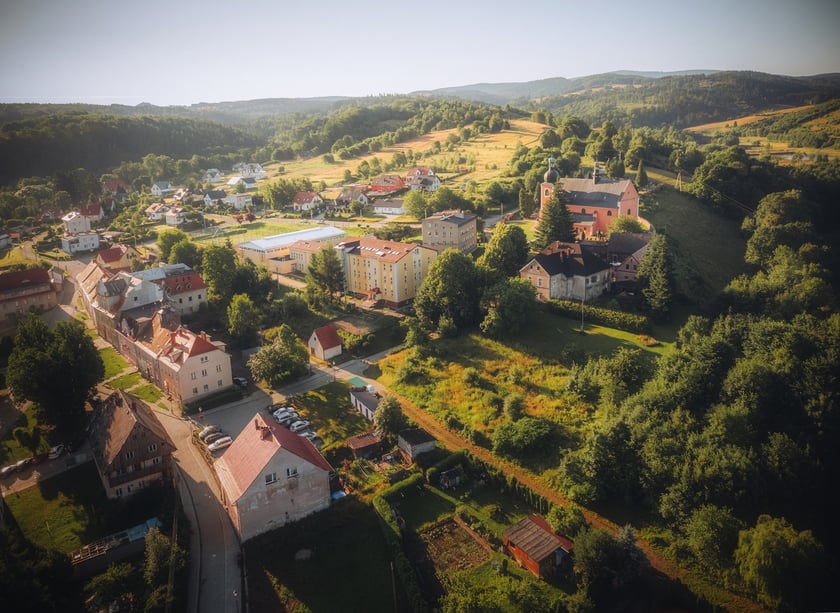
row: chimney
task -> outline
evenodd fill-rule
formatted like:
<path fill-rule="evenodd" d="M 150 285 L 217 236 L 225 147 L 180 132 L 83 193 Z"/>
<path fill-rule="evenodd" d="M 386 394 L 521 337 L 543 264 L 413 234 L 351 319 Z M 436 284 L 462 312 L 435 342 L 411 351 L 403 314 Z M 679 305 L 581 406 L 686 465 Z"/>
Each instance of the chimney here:
<path fill-rule="evenodd" d="M 265 426 L 261 428 L 261 432 L 260 436 L 261 440 L 264 440 L 269 437 L 270 433 L 270 429 L 266 426 Z"/>
<path fill-rule="evenodd" d="M 207 336 L 205 331 L 201 331 L 200 336 L 203 340 L 207 340 Z"/>
<path fill-rule="evenodd" d="M 260 429 L 259 421 L 258 418 L 255 417 L 254 422 L 255 429 Z"/>

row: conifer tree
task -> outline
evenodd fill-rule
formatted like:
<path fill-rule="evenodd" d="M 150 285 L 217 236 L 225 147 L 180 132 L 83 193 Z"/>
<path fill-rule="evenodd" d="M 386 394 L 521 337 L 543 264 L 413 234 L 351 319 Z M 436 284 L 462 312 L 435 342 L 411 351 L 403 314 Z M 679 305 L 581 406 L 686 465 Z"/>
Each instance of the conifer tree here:
<path fill-rule="evenodd" d="M 536 246 L 542 250 L 554 241 L 570 242 L 576 239 L 571 215 L 567 207 L 566 200 L 561 190 L 556 189 L 554 194 L 543 206 L 540 220 L 536 229 Z"/>
<path fill-rule="evenodd" d="M 645 170 L 643 160 L 640 160 L 638 164 L 636 176 L 636 186 L 641 187 L 645 186 L 649 181 L 648 177 Z"/>
<path fill-rule="evenodd" d="M 664 320 L 669 315 L 675 292 L 675 284 L 673 259 L 665 235 L 657 234 L 651 240 L 640 264 L 638 272 L 638 279 L 646 309 L 655 320 Z"/>

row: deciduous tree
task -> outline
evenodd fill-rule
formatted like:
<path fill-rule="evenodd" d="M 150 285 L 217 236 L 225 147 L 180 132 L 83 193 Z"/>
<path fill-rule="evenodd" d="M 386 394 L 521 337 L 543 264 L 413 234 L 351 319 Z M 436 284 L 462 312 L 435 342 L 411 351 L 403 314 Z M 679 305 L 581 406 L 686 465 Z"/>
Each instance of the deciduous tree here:
<path fill-rule="evenodd" d="M 490 270 L 496 278 L 500 279 L 517 275 L 519 270 L 524 264 L 529 252 L 527 238 L 523 229 L 519 226 L 500 222 L 495 228 L 482 256 L 478 260 L 477 264 Z"/>
<path fill-rule="evenodd" d="M 227 309 L 228 327 L 228 331 L 239 346 L 244 347 L 248 346 L 256 341 L 258 327 L 260 318 L 259 311 L 249 297 L 244 294 L 237 294 L 232 297 Z"/>
<path fill-rule="evenodd" d="M 418 292 L 414 304 L 417 315 L 428 328 L 437 328 L 443 320 L 455 327 L 453 332 L 457 333 L 467 327 L 476 324 L 479 312 L 480 287 L 475 265 L 470 257 L 454 249 L 446 249 L 431 265 L 429 271 Z"/>
<path fill-rule="evenodd" d="M 271 344 L 264 346 L 249 358 L 247 365 L 255 380 L 264 381 L 272 388 L 305 375 L 309 369 L 309 353 L 306 345 L 302 342 L 288 325 L 282 324 Z"/>
<path fill-rule="evenodd" d="M 403 412 L 402 406 L 395 396 L 389 394 L 381 398 L 374 413 L 373 422 L 378 433 L 383 436 L 394 437 L 402 430 L 408 426 L 408 421 Z"/>

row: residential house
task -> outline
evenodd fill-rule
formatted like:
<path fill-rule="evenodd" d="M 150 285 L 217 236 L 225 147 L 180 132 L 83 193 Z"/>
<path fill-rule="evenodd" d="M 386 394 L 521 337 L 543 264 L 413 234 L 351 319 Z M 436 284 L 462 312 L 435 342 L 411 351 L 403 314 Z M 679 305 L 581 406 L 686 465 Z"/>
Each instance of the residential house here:
<path fill-rule="evenodd" d="M 178 188 L 173 195 L 173 198 L 177 201 L 181 203 L 187 202 L 191 202 L 192 192 L 187 188 Z"/>
<path fill-rule="evenodd" d="M 647 250 L 650 241 L 653 237 L 653 233 L 612 233 L 607 242 L 595 241 L 591 243 L 584 243 L 584 247 L 588 248 L 597 254 L 612 267 L 612 276 L 611 281 L 613 292 L 617 289 L 633 291 L 637 288 L 638 269 Z"/>
<path fill-rule="evenodd" d="M 91 224 L 89 219 L 77 211 L 71 211 L 61 218 L 64 228 L 65 235 L 75 235 L 84 232 L 89 232 L 91 229 Z"/>
<path fill-rule="evenodd" d="M 254 177 L 239 176 L 235 176 L 227 181 L 226 185 L 232 189 L 236 189 L 240 185 L 247 191 L 253 191 L 257 189 L 256 180 Z"/>
<path fill-rule="evenodd" d="M 335 208 L 347 208 L 354 202 L 358 202 L 365 206 L 370 205 L 370 200 L 363 190 L 358 188 L 344 189 L 335 200 Z"/>
<path fill-rule="evenodd" d="M 427 247 L 412 243 L 403 243 L 367 237 L 339 243 L 336 247 L 344 266 L 347 292 L 371 302 L 381 301 L 397 309 L 411 302 L 427 274 L 431 264 L 437 256 L 437 252 Z"/>
<path fill-rule="evenodd" d="M 202 183 L 210 183 L 221 182 L 223 179 L 223 173 L 219 169 L 215 168 L 209 168 L 204 174 L 202 178 Z"/>
<path fill-rule="evenodd" d="M 183 210 L 179 207 L 171 207 L 164 215 L 164 221 L 166 225 L 170 226 L 174 226 L 181 225 L 185 220 L 185 214 Z"/>
<path fill-rule="evenodd" d="M 242 210 L 253 205 L 253 199 L 251 194 L 245 193 L 231 193 L 223 199 L 225 203 L 237 210 Z"/>
<path fill-rule="evenodd" d="M 251 178 L 258 180 L 265 178 L 265 171 L 259 163 L 237 163 L 232 168 L 233 172 L 238 173 L 241 177 Z"/>
<path fill-rule="evenodd" d="M 389 199 L 375 200 L 373 206 L 375 214 L 382 215 L 404 215 L 403 200 L 401 199 Z"/>
<path fill-rule="evenodd" d="M 369 421 L 372 422 L 379 403 L 380 398 L 373 390 L 366 387 L 350 390 L 350 398 L 351 406 Z"/>
<path fill-rule="evenodd" d="M 433 451 L 436 446 L 436 439 L 430 434 L 421 428 L 408 428 L 398 432 L 398 447 L 407 463 L 413 463 L 419 455 Z"/>
<path fill-rule="evenodd" d="M 137 397 L 122 391 L 115 391 L 95 408 L 89 439 L 93 457 L 107 495 L 111 499 L 129 496 L 151 485 L 172 480 L 172 465 L 171 458 L 175 446 L 150 407 Z"/>
<path fill-rule="evenodd" d="M 70 236 L 63 236 L 61 239 L 62 250 L 71 255 L 76 253 L 96 251 L 99 247 L 100 243 L 100 238 L 98 233 L 94 232 L 80 232 Z"/>
<path fill-rule="evenodd" d="M 212 207 L 219 206 L 223 204 L 228 195 L 225 191 L 220 189 L 221 190 L 212 190 L 205 193 L 203 197 L 203 200 L 206 207 Z"/>
<path fill-rule="evenodd" d="M 329 244 L 334 244 L 346 238 L 346 232 L 338 228 L 326 225 L 322 227 L 310 228 L 249 241 L 238 244 L 235 248 L 241 258 L 250 260 L 256 264 L 264 266 L 272 270 L 270 265 L 272 260 L 290 257 L 290 246 L 300 240 L 310 241 L 314 242 L 319 241 Z"/>
<path fill-rule="evenodd" d="M 22 315 L 32 311 L 40 312 L 51 309 L 58 304 L 58 294 L 59 288 L 50 272 L 41 268 L 33 268 L 25 270 L 5 273 L 0 274 L 0 318 L 5 319 Z"/>
<path fill-rule="evenodd" d="M 398 175 L 394 174 L 384 174 L 374 178 L 371 183 L 369 191 L 375 194 L 391 194 L 405 189 L 406 185 L 402 178 Z"/>
<path fill-rule="evenodd" d="M 197 334 L 180 325 L 180 316 L 172 309 L 163 306 L 151 318 L 143 317 L 133 318 L 123 312 L 118 333 L 116 347 L 124 357 L 134 364 L 142 375 L 166 393 L 170 399 L 183 405 L 233 385 L 230 355 L 224 351 L 224 343 L 214 341 L 204 332 Z"/>
<path fill-rule="evenodd" d="M 342 341 L 335 326 L 328 324 L 317 328 L 313 331 L 309 339 L 308 344 L 310 354 L 322 360 L 330 360 L 342 353 Z"/>
<path fill-rule="evenodd" d="M 628 216 L 638 220 L 639 208 L 639 196 L 633 183 L 628 179 L 615 180 L 603 177 L 596 162 L 591 178 L 559 178 L 556 170 L 552 168 L 550 159 L 550 166 L 544 177 L 544 181 L 541 185 L 540 199 L 541 207 L 552 197 L 557 185 L 565 192 L 567 207 L 573 218 L 575 229 L 581 239 L 601 238 L 607 235 L 610 224 L 619 216 Z"/>
<path fill-rule="evenodd" d="M 163 181 L 158 181 L 152 185 L 150 192 L 156 197 L 164 197 L 169 196 L 175 193 L 175 188 L 169 182 Z"/>
<path fill-rule="evenodd" d="M 126 182 L 119 178 L 111 178 L 102 182 L 101 186 L 103 195 L 109 196 L 116 199 L 121 202 L 125 200 L 129 194 L 130 188 Z"/>
<path fill-rule="evenodd" d="M 207 287 L 201 275 L 183 263 L 168 265 L 162 264 L 156 267 L 135 272 L 132 276 L 155 284 L 161 289 L 157 301 L 164 302 L 181 315 L 185 315 L 198 312 L 202 304 L 207 303 Z"/>
<path fill-rule="evenodd" d="M 99 251 L 94 258 L 94 262 L 101 267 L 115 273 L 121 271 L 130 271 L 134 263 L 140 260 L 140 256 L 137 250 L 131 245 L 117 244 L 112 247 Z"/>
<path fill-rule="evenodd" d="M 551 577 L 564 568 L 568 568 L 570 561 L 569 555 L 573 545 L 571 540 L 555 533 L 544 519 L 537 515 L 531 515 L 506 530 L 503 534 L 503 544 L 520 566 L 524 566 L 535 576 L 539 578 Z"/>
<path fill-rule="evenodd" d="M 347 440 L 347 444 L 352 454 L 355 459 L 362 458 L 376 458 L 381 452 L 383 448 L 383 442 L 381 437 L 373 431 L 353 436 Z"/>
<path fill-rule="evenodd" d="M 427 167 L 414 167 L 406 173 L 405 183 L 411 191 L 417 191 L 419 190 L 431 192 L 436 191 L 441 184 L 441 182 L 432 169 Z"/>
<path fill-rule="evenodd" d="M 542 300 L 556 299 L 591 300 L 601 295 L 610 288 L 612 267 L 585 246 L 578 243 L 562 243 L 555 241 L 520 269 L 519 276 L 529 281 L 537 291 L 537 297 Z"/>
<path fill-rule="evenodd" d="M 422 237 L 424 246 L 440 251 L 449 248 L 453 248 L 468 254 L 477 248 L 477 215 L 470 213 L 466 213 L 460 210 L 452 210 L 439 212 L 425 218 L 422 223 Z"/>
<path fill-rule="evenodd" d="M 223 504 L 241 541 L 245 541 L 258 535 L 299 520 L 311 514 L 330 507 L 330 477 L 334 470 L 311 442 L 258 413 L 252 419 L 252 426 L 248 424 L 214 465 L 219 480 Z"/>
<path fill-rule="evenodd" d="M 150 221 L 158 222 L 162 220 L 164 215 L 170 209 L 167 205 L 161 202 L 157 203 L 154 203 L 147 207 L 144 212 Z"/>
<path fill-rule="evenodd" d="M 324 201 L 317 193 L 309 191 L 302 192 L 297 192 L 294 197 L 292 202 L 293 210 L 297 212 L 303 212 L 318 208 L 323 205 Z"/>
<path fill-rule="evenodd" d="M 91 225 L 98 223 L 104 219 L 105 213 L 104 208 L 100 202 L 93 203 L 90 203 L 80 208 L 79 214 L 87 219 Z"/>

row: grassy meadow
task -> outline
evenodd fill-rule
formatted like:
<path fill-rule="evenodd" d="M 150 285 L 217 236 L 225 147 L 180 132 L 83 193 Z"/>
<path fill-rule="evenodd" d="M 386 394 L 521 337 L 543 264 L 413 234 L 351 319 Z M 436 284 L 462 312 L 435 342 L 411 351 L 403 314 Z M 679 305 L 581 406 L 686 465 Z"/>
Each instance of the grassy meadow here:
<path fill-rule="evenodd" d="M 459 174 L 456 180 L 449 183 L 449 187 L 457 187 L 468 181 L 474 181 L 480 184 L 496 178 L 500 168 L 506 167 L 518 143 L 531 146 L 537 141 L 546 126 L 527 120 L 514 118 L 511 122 L 511 129 L 494 134 L 482 134 L 456 146 L 454 151 L 444 151 L 433 155 L 429 154 L 434 142 L 438 141 L 442 145 L 450 134 L 457 133 L 457 129 L 439 131 L 423 135 L 415 139 L 385 148 L 378 152 L 350 160 L 337 160 L 332 164 L 325 162 L 322 156 L 286 162 L 269 164 L 264 167 L 268 178 L 284 177 L 288 178 L 305 177 L 316 183 L 323 181 L 331 188 L 343 184 L 344 170 L 350 170 L 352 174 L 363 160 L 370 162 L 375 157 L 384 163 L 389 161 L 395 153 L 412 151 L 415 155 L 423 153 L 424 158 L 416 163 L 420 165 L 432 165 L 445 168 L 462 168 L 469 171 L 464 174 Z M 440 174 L 446 185 L 446 177 L 454 173 L 445 173 Z"/>

